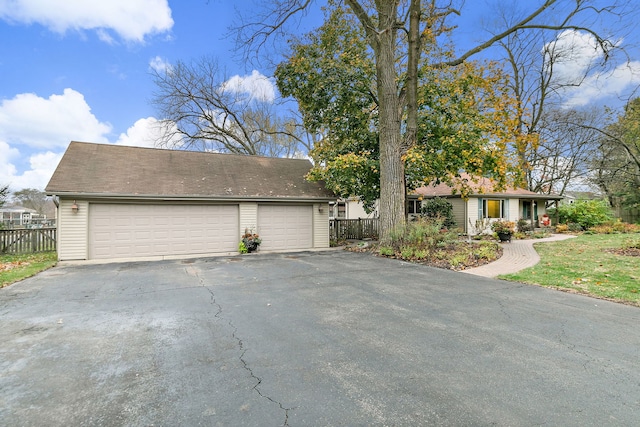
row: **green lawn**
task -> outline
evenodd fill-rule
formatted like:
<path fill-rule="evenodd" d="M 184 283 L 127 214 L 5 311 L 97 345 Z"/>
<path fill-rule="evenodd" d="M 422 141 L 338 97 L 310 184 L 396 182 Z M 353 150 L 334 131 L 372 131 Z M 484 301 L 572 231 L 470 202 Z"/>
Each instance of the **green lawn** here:
<path fill-rule="evenodd" d="M 32 276 L 51 267 L 55 266 L 57 260 L 57 256 L 56 252 L 45 252 L 43 253 L 17 255 L 0 255 L 0 288 Z"/>
<path fill-rule="evenodd" d="M 562 241 L 535 244 L 535 248 L 540 255 L 541 261 L 535 266 L 514 274 L 499 276 L 502 279 L 545 286 L 582 293 L 597 297 L 640 306 L 640 257 L 611 253 L 606 249 L 617 249 L 640 243 L 640 234 L 611 234 L 581 235 L 575 238 Z"/>

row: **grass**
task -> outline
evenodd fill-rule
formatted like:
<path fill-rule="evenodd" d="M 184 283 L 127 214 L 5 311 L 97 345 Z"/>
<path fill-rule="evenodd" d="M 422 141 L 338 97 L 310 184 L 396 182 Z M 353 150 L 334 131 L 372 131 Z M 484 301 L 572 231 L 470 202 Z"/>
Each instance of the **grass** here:
<path fill-rule="evenodd" d="M 513 274 L 500 276 L 501 279 L 539 285 L 588 295 L 599 298 L 640 306 L 640 257 L 617 254 L 606 250 L 629 247 L 630 241 L 639 239 L 637 234 L 585 234 L 572 239 L 535 245 L 535 249 L 540 255 L 541 261 L 535 266 Z"/>
<path fill-rule="evenodd" d="M 16 255 L 10 254 L 0 255 L 0 289 L 8 285 L 27 278 L 56 265 L 57 259 L 57 255 L 55 251 L 49 252 Z"/>

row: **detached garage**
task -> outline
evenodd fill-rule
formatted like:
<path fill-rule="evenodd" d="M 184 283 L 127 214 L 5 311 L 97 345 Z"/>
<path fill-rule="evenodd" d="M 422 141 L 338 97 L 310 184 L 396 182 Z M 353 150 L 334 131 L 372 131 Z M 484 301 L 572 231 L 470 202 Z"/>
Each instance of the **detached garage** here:
<path fill-rule="evenodd" d="M 312 165 L 306 160 L 273 158 L 118 146 L 112 145 L 71 142 L 45 191 L 58 199 L 58 256 L 60 260 L 163 258 L 171 257 L 236 253 L 242 234 L 248 229 L 261 235 L 263 251 L 298 250 L 329 247 L 328 206 L 335 198 L 321 183 L 305 181 L 305 177 Z"/>

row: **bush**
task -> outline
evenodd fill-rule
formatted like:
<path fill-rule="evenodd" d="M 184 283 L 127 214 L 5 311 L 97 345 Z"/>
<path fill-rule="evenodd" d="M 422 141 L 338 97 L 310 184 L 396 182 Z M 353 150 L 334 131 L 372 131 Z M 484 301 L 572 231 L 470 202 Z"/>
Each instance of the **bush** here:
<path fill-rule="evenodd" d="M 496 233 L 501 234 L 499 233 L 513 234 L 515 230 L 515 223 L 511 221 L 503 220 L 497 220 L 497 221 L 491 223 L 491 229 Z"/>
<path fill-rule="evenodd" d="M 590 228 L 589 231 L 598 234 L 621 234 L 636 233 L 640 232 L 640 226 L 623 222 L 619 220 L 607 222 Z"/>
<path fill-rule="evenodd" d="M 531 221 L 523 218 L 519 218 L 517 222 L 517 230 L 520 232 L 534 231 L 532 228 Z"/>
<path fill-rule="evenodd" d="M 579 223 L 571 222 L 567 224 L 569 232 L 580 232 L 584 230 L 581 224 Z"/>
<path fill-rule="evenodd" d="M 409 259 L 413 258 L 414 252 L 414 248 L 408 246 L 403 248 L 402 247 L 401 254 L 402 258 L 405 259 Z"/>
<path fill-rule="evenodd" d="M 473 256 L 479 259 L 494 260 L 499 247 L 497 243 L 492 241 L 484 241 L 479 243 L 477 247 L 473 251 Z"/>
<path fill-rule="evenodd" d="M 379 248 L 379 251 L 380 255 L 387 256 L 393 256 L 394 254 L 394 252 L 393 248 L 387 246 L 383 246 Z"/>
<path fill-rule="evenodd" d="M 431 250 L 435 248 L 445 246 L 458 240 L 457 232 L 443 229 L 443 219 L 427 219 L 421 218 L 414 222 L 407 223 L 394 229 L 390 234 L 390 243 L 395 252 L 402 252 L 403 248 L 410 247 L 420 250 Z"/>
<path fill-rule="evenodd" d="M 612 220 L 612 212 L 607 202 L 602 200 L 578 200 L 572 204 L 562 205 L 558 207 L 557 212 L 559 218 L 559 222 L 569 224 L 570 231 L 579 231 L 605 223 Z M 577 224 L 580 228 L 578 230 Z"/>
<path fill-rule="evenodd" d="M 453 213 L 453 205 L 447 200 L 445 198 L 435 197 L 435 198 L 424 200 L 422 204 L 422 215 L 428 219 L 438 219 L 442 220 L 442 226 L 448 228 L 456 227 L 456 222 Z"/>

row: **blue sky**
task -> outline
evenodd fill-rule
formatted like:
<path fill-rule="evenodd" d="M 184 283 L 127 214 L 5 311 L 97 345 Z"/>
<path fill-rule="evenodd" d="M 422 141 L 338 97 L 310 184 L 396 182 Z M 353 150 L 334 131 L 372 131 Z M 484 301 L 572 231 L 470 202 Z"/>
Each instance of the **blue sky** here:
<path fill-rule="evenodd" d="M 0 184 L 9 184 L 14 191 L 24 188 L 44 188 L 70 140 L 145 146 L 153 146 L 153 135 L 150 125 L 156 120 L 154 108 L 149 103 L 154 87 L 150 74 L 151 67 L 163 67 L 178 60 L 188 61 L 206 55 L 218 57 L 228 79 L 233 77 L 240 90 L 260 90 L 273 85 L 264 75 L 270 72 L 234 61 L 234 41 L 224 37 L 237 15 L 235 9 L 252 10 L 254 2 L 247 0 L 119 0 L 97 1 L 75 0 L 0 0 Z M 604 99 L 609 95 L 626 90 L 639 83 L 634 66 L 627 70 L 618 70 L 613 79 L 600 79 L 592 87 L 575 94 L 576 105 Z M 468 2 L 463 37 L 476 37 L 483 3 L 473 0 Z M 566 64 L 564 72 L 570 75 L 581 65 L 577 59 Z M 594 56 L 586 38 L 583 42 L 586 57 Z M 318 22 L 317 14 L 311 20 Z M 574 34 L 573 39 L 582 37 Z"/>

